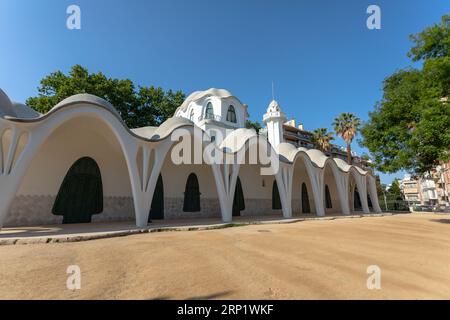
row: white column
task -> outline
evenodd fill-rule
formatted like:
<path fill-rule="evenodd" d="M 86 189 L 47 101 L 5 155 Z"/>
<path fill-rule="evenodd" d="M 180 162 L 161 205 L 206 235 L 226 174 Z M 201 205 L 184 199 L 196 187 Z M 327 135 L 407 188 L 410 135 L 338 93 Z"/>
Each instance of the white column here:
<path fill-rule="evenodd" d="M 376 178 L 370 175 L 368 175 L 367 178 L 367 180 L 369 192 L 371 199 L 374 212 L 379 213 L 383 212 L 382 211 L 379 204 L 377 191 L 376 186 Z"/>
<path fill-rule="evenodd" d="M 349 215 L 350 213 L 349 198 L 349 174 L 344 172 L 341 172 L 337 170 L 332 170 L 336 172 L 335 176 L 336 184 L 337 188 L 341 206 L 341 210 L 344 215 Z"/>
<path fill-rule="evenodd" d="M 277 183 L 278 188 L 281 202 L 282 206 L 283 216 L 285 218 L 292 218 L 292 191 L 293 169 L 293 165 L 285 164 L 280 164 L 279 170 L 275 176 Z"/>
<path fill-rule="evenodd" d="M 139 145 L 129 144 L 126 147 L 126 154 L 132 188 L 133 200 L 135 211 L 136 226 L 141 227 L 146 227 L 148 223 L 148 219 L 152 200 L 156 184 L 158 178 L 167 153 L 171 145 L 171 141 L 167 139 L 155 145 L 151 145 L 148 143 L 143 143 Z M 142 162 L 138 164 L 136 160 L 139 150 L 142 150 Z M 151 164 L 151 157 L 153 151 L 154 153 L 154 162 Z M 141 170 L 138 169 L 140 165 Z"/>
<path fill-rule="evenodd" d="M 37 140 L 41 140 L 37 135 L 23 130 L 16 126 L 7 128 L 6 126 L 0 126 L 0 148 L 4 154 L 0 154 L 2 158 L 0 169 L 0 229 L 2 228 L 6 218 L 21 182 L 31 161 L 36 149 L 39 144 Z M 18 150 L 20 137 L 24 134 L 27 134 L 27 143 L 14 163 L 14 157 Z M 2 141 L 3 135 L 7 129 L 11 131 L 11 139 L 8 147 L 4 146 Z"/>
<path fill-rule="evenodd" d="M 313 192 L 314 202 L 317 216 L 325 216 L 324 199 L 324 195 L 325 191 L 324 184 L 324 170 L 314 166 L 308 161 L 306 161 L 306 168 L 308 172 L 310 179 Z"/>

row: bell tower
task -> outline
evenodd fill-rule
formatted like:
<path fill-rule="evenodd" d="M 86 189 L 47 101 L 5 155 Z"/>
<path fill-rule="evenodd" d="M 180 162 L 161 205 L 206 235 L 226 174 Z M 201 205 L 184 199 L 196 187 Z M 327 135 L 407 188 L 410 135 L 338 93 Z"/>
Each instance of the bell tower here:
<path fill-rule="evenodd" d="M 282 112 L 280 106 L 276 100 L 272 100 L 268 107 L 267 112 L 263 115 L 263 120 L 266 125 L 267 129 L 267 134 L 269 142 L 271 143 L 272 147 L 276 148 L 281 142 L 284 142 L 283 133 L 283 125 L 286 121 L 286 116 L 284 112 Z"/>

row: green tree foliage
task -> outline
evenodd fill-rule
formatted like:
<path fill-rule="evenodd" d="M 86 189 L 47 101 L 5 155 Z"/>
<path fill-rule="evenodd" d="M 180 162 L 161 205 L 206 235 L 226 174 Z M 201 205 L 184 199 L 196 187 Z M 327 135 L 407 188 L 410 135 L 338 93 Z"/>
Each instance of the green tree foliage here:
<path fill-rule="evenodd" d="M 351 148 L 351 144 L 359 129 L 361 122 L 361 120 L 352 113 L 342 113 L 336 118 L 333 123 L 334 129 L 336 134 L 342 138 L 346 142 L 347 148 L 347 156 L 348 164 L 352 164 Z"/>
<path fill-rule="evenodd" d="M 82 93 L 89 93 L 100 97 L 110 102 L 118 111 L 128 127 L 133 128 L 147 126 L 156 126 L 172 116 L 178 106 L 184 101 L 185 95 L 180 91 L 174 92 L 171 90 L 165 91 L 159 87 L 140 87 L 136 89 L 132 81 L 128 79 L 115 79 L 106 77 L 103 73 L 89 73 L 87 69 L 79 65 L 75 65 L 71 69 L 68 75 L 60 71 L 52 73 L 41 80 L 41 84 L 38 89 L 39 95 L 36 97 L 31 97 L 25 102 L 31 107 L 41 113 L 46 113 L 59 102 L 72 95 Z"/>
<path fill-rule="evenodd" d="M 450 89 L 450 16 L 444 16 L 440 24 L 435 25 L 410 38 L 416 43 L 408 55 L 415 61 L 424 60 L 422 69 L 405 68 L 396 72 L 385 80 L 383 86 L 384 94 L 382 100 L 377 103 L 374 111 L 369 113 L 369 120 L 363 127 L 361 131 L 363 138 L 360 145 L 367 147 L 373 155 L 376 167 L 379 171 L 391 173 L 403 169 L 415 174 L 422 174 L 436 166 L 439 162 L 448 160 L 450 156 L 450 107 L 449 103 Z"/>
<path fill-rule="evenodd" d="M 255 129 L 255 130 L 258 134 L 259 132 L 260 131 L 262 127 L 260 123 L 257 121 L 254 122 L 250 120 L 246 120 L 246 121 L 245 125 L 247 129 L 251 129 L 251 128 Z"/>
<path fill-rule="evenodd" d="M 402 200 L 402 192 L 401 194 L 400 184 L 398 179 L 394 179 L 389 189 L 388 190 L 387 195 L 389 200 Z"/>
<path fill-rule="evenodd" d="M 333 133 L 328 131 L 326 128 L 318 128 L 313 131 L 312 141 L 317 149 L 324 151 L 329 150 L 331 146 L 331 141 L 334 140 Z"/>
<path fill-rule="evenodd" d="M 427 28 L 416 35 L 410 35 L 410 40 L 416 44 L 410 51 L 408 55 L 413 61 L 426 60 L 433 58 L 446 57 L 450 56 L 450 15 L 444 15 L 441 19 L 440 23 Z"/>

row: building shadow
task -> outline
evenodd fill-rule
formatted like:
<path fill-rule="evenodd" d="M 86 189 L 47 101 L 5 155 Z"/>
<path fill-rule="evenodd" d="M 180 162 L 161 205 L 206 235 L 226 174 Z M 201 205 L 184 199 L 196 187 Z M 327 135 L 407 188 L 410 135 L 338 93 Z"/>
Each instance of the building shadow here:
<path fill-rule="evenodd" d="M 430 219 L 429 221 L 441 223 L 446 224 L 450 224 L 450 219 Z"/>
<path fill-rule="evenodd" d="M 221 291 L 223 292 L 219 292 L 207 295 L 201 296 L 190 297 L 183 300 L 207 300 L 218 299 L 218 298 L 226 296 L 232 293 L 234 291 Z M 168 300 L 175 299 L 168 296 L 161 296 L 157 297 L 148 299 L 149 300 Z"/>

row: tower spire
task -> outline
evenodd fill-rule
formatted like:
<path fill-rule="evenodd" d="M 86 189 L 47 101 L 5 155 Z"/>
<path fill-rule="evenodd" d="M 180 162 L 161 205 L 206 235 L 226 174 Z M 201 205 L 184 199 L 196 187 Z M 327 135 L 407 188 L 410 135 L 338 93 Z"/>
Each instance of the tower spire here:
<path fill-rule="evenodd" d="M 275 100 L 274 95 L 275 97 L 274 92 L 274 83 L 272 79 L 272 100 Z"/>

